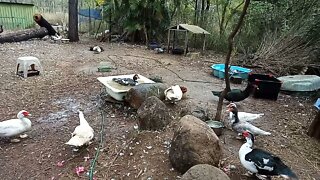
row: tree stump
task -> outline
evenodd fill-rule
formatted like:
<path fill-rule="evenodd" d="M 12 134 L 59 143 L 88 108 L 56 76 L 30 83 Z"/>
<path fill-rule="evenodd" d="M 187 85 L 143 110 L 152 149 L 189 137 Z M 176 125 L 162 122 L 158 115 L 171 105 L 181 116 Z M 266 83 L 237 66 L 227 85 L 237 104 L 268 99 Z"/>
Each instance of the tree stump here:
<path fill-rule="evenodd" d="M 320 140 L 320 110 L 317 110 L 317 112 L 315 118 L 312 122 L 310 126 L 309 127 L 308 132 L 307 134 L 311 137 L 313 137 L 319 140 Z"/>
<path fill-rule="evenodd" d="M 47 35 L 48 35 L 48 30 L 45 28 L 43 27 L 39 29 L 31 29 L 23 30 L 12 33 L 5 34 L 0 36 L 0 44 L 3 43 L 7 43 L 16 42 L 25 41 L 34 38 L 42 38 Z"/>

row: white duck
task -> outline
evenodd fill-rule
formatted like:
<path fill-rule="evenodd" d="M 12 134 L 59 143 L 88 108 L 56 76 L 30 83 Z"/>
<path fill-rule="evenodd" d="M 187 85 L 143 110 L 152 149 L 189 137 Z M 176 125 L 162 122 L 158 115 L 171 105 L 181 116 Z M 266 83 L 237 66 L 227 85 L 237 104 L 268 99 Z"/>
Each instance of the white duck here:
<path fill-rule="evenodd" d="M 298 180 L 298 178 L 294 172 L 286 165 L 284 164 L 280 158 L 264 150 L 255 148 L 253 150 L 252 148 L 254 141 L 254 135 L 247 131 L 245 131 L 241 134 L 246 138 L 246 143 L 243 144 L 239 150 L 239 156 L 241 164 L 251 173 L 255 174 L 258 178 L 258 175 L 262 175 L 267 176 L 267 179 L 271 179 L 271 176 L 281 176 L 285 178 L 286 179 L 291 179 Z"/>
<path fill-rule="evenodd" d="M 93 46 L 95 47 L 90 47 L 90 51 L 94 51 L 94 53 L 98 54 L 104 51 L 105 50 L 101 47 L 99 46 Z"/>
<path fill-rule="evenodd" d="M 271 133 L 263 130 L 253 125 L 248 122 L 242 121 L 239 120 L 238 114 L 238 110 L 236 106 L 230 105 L 231 106 L 227 105 L 228 109 L 227 111 L 232 112 L 234 115 L 234 122 L 232 124 L 232 129 L 239 133 L 241 135 L 242 132 L 244 131 L 248 131 L 255 135 L 271 135 Z"/>
<path fill-rule="evenodd" d="M 240 122 L 246 121 L 247 122 L 251 122 L 256 119 L 260 118 L 265 115 L 263 114 L 265 113 L 256 113 L 258 114 L 252 113 L 242 112 L 238 112 L 238 117 Z M 231 112 L 229 112 L 229 121 L 234 121 L 234 114 Z M 231 103 L 226 107 L 228 108 L 229 106 L 233 106 L 237 107 L 235 103 Z"/>
<path fill-rule="evenodd" d="M 80 125 L 77 126 L 72 134 L 72 138 L 67 142 L 65 144 L 77 147 L 80 147 L 86 144 L 87 145 L 89 145 L 90 141 L 93 139 L 94 135 L 94 130 L 90 126 L 84 117 L 84 115 L 82 111 L 79 111 L 79 113 Z"/>
<path fill-rule="evenodd" d="M 164 91 L 165 96 L 165 100 L 167 101 L 171 101 L 169 102 L 174 103 L 182 99 L 183 95 L 183 94 L 187 92 L 187 88 L 182 86 L 176 85 L 170 87 Z"/>
<path fill-rule="evenodd" d="M 0 137 L 8 137 L 10 138 L 14 136 L 20 135 L 20 138 L 26 138 L 27 136 L 26 134 L 22 135 L 21 134 L 31 129 L 32 122 L 31 124 L 31 122 L 27 117 L 31 115 L 28 111 L 22 110 L 17 114 L 17 118 L 19 119 L 12 119 L 0 122 Z M 18 139 L 11 139 L 11 142 L 20 142 L 20 140 Z"/>

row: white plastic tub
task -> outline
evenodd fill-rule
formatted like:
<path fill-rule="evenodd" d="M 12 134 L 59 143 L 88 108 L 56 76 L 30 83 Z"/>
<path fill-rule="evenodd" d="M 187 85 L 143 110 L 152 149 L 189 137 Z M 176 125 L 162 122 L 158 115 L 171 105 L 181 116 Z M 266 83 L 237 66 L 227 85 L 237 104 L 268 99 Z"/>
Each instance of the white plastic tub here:
<path fill-rule="evenodd" d="M 307 91 L 305 92 L 311 91 L 315 91 L 319 89 L 320 89 L 320 77 L 315 75 L 293 75 L 291 76 L 287 76 L 279 77 L 278 79 L 283 82 L 282 87 L 281 85 L 281 90 L 288 91 L 300 91 L 298 92 Z"/>
<path fill-rule="evenodd" d="M 121 85 L 117 83 L 112 80 L 114 78 L 134 78 L 132 77 L 136 74 L 130 74 L 128 75 L 122 75 L 103 77 L 98 77 L 97 79 L 104 85 L 105 85 L 107 93 L 113 98 L 119 101 L 123 101 L 126 94 L 133 86 L 127 86 Z M 148 83 L 155 83 L 155 82 L 139 74 L 138 75 L 139 77 L 137 85 L 139 84 Z"/>

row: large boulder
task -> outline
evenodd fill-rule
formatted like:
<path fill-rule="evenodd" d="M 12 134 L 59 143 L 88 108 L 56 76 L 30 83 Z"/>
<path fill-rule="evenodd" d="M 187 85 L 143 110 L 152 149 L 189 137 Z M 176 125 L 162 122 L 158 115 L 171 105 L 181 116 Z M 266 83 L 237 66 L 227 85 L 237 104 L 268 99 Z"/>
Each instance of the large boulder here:
<path fill-rule="evenodd" d="M 222 149 L 221 144 L 218 137 L 215 133 L 206 123 L 199 119 L 191 115 L 187 115 L 182 117 L 179 122 L 174 134 L 169 153 L 169 157 L 172 165 L 175 169 L 182 173 L 184 173 L 190 168 L 195 165 L 200 164 L 207 164 L 217 166 L 222 155 Z"/>
<path fill-rule="evenodd" d="M 137 112 L 137 115 L 139 124 L 139 128 L 143 130 L 161 130 L 163 129 L 171 122 L 172 118 L 165 104 L 158 98 L 154 96 L 150 96 L 152 97 L 147 98 L 140 107 Z"/>
<path fill-rule="evenodd" d="M 167 87 L 164 84 L 160 83 L 153 83 L 149 84 L 140 84 L 131 88 L 127 93 L 124 100 L 129 103 L 129 105 L 135 109 L 138 109 L 142 104 L 148 97 L 155 96 L 159 98 L 160 100 L 164 100 L 165 98 L 164 91 Z"/>
<path fill-rule="evenodd" d="M 230 180 L 230 178 L 221 170 L 211 165 L 205 164 L 199 164 L 190 168 L 181 178 L 181 180 Z"/>

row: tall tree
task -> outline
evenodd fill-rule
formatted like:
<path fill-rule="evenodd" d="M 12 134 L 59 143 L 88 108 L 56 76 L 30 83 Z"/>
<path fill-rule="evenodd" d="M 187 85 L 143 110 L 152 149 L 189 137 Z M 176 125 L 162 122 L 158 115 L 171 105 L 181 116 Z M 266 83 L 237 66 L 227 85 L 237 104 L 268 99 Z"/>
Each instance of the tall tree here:
<path fill-rule="evenodd" d="M 230 67 L 229 67 L 231 56 L 233 49 L 234 38 L 237 34 L 243 23 L 244 19 L 245 16 L 250 3 L 250 0 L 245 0 L 245 4 L 244 5 L 243 10 L 236 26 L 232 32 L 230 34 L 228 38 L 228 50 L 225 63 L 225 79 L 226 87 L 223 91 L 219 98 L 219 99 L 216 116 L 215 115 L 215 120 L 220 121 L 221 119 L 222 106 L 224 97 L 228 91 L 229 92 L 231 90 L 230 88 L 229 71 Z"/>
<path fill-rule="evenodd" d="M 78 0 L 69 0 L 69 26 L 68 37 L 70 40 L 70 42 L 75 42 L 79 41 L 78 26 Z"/>

